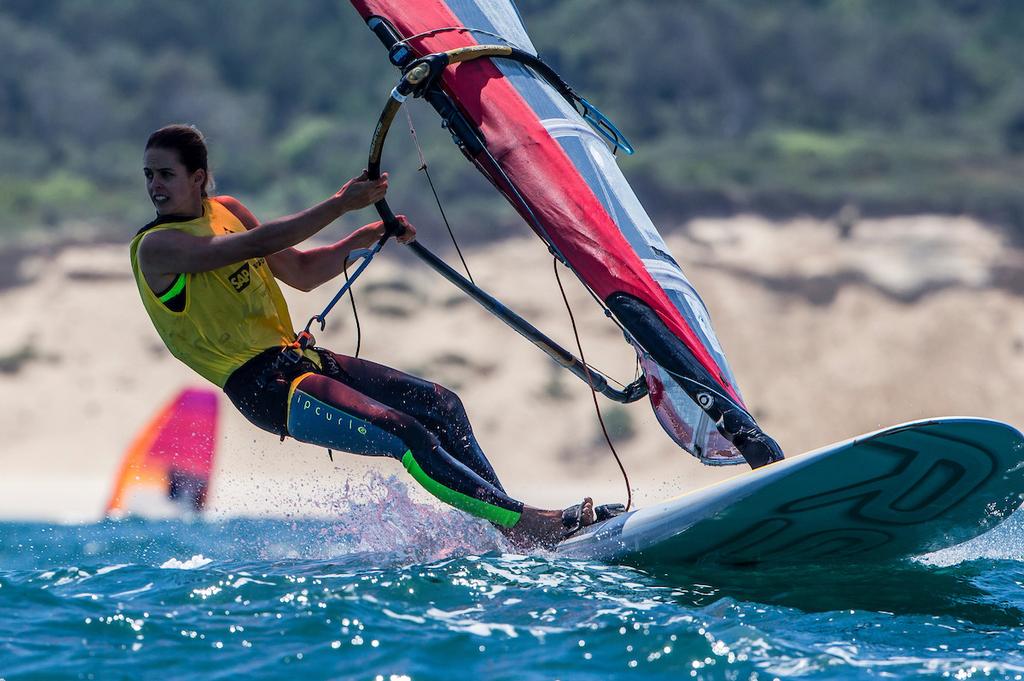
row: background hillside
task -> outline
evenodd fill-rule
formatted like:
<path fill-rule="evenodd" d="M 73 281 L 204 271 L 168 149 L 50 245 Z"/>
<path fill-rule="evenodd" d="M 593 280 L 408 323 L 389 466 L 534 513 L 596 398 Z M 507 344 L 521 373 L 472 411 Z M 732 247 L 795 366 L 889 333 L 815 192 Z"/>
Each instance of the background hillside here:
<path fill-rule="evenodd" d="M 622 164 L 648 209 L 662 222 L 747 209 L 779 217 L 808 213 L 829 217 L 846 205 L 848 213 L 966 212 L 1022 230 L 1024 202 L 1018 179 L 1024 169 L 1024 75 L 1019 67 L 1024 29 L 1024 3 L 974 0 L 798 0 L 614 2 L 610 0 L 522 1 L 520 7 L 538 50 L 564 77 L 618 123 L 640 151 Z M 141 198 L 140 148 L 149 131 L 167 122 L 194 122 L 208 134 L 220 190 L 248 199 L 263 215 L 280 214 L 319 199 L 362 168 L 371 131 L 395 76 L 381 48 L 348 3 L 337 0 L 151 3 L 134 0 L 5 0 L 0 12 L 0 238 L 60 227 L 84 238 L 115 235 L 147 220 L 151 210 Z M 441 191 L 468 239 L 486 239 L 521 227 L 440 133 L 432 113 L 420 108 L 418 125 Z M 385 164 L 396 176 L 396 204 L 423 222 L 435 220 L 410 148 L 393 143 Z"/>
<path fill-rule="evenodd" d="M 706 302 L 749 405 L 790 454 L 913 418 L 955 414 L 990 416 L 1024 427 L 1024 198 L 1019 179 L 1024 169 L 1024 3 L 974 0 L 790 0 L 698 1 L 526 0 L 519 5 L 540 53 L 632 139 L 639 152 L 620 164 Z M 396 75 L 379 44 L 346 2 L 336 0 L 151 3 L 131 0 L 0 1 L 0 303 L 7 321 L 0 339 L 0 517 L 81 518 L 97 516 L 123 451 L 144 421 L 179 388 L 199 380 L 165 351 L 139 303 L 124 247 L 128 236 L 152 217 L 141 174 L 141 147 L 150 131 L 169 122 L 194 122 L 208 135 L 219 192 L 238 195 L 264 217 L 277 216 L 321 199 L 363 168 L 371 132 Z M 565 504 L 588 492 L 608 501 L 623 498 L 622 480 L 602 440 L 587 388 L 391 244 L 355 287 L 364 326 L 363 356 L 445 383 L 462 395 L 481 440 L 509 488 L 537 504 Z M 411 112 L 437 184 L 476 279 L 568 348 L 575 344 L 546 250 L 458 153 L 430 110 L 414 105 Z M 401 473 L 397 463 L 335 456 L 258 432 L 227 407 L 212 504 L 226 514 L 337 513 L 322 502 L 367 481 L 366 472 Z M 639 501 L 646 504 L 740 471 L 703 468 L 666 439 L 645 401 L 626 407 L 605 404 L 605 418 L 621 450 Z M 423 242 L 441 250 L 449 243 L 401 118 L 388 141 L 384 167 L 392 173 L 391 203 L 416 222 Z M 634 355 L 577 282 L 564 276 L 589 359 L 619 379 L 633 377 Z M 320 340 L 343 353 L 355 349 L 354 328 L 344 304 Z M 297 324 L 322 308 L 331 290 L 287 293 Z M 349 222 L 324 233 L 338 239 Z"/>

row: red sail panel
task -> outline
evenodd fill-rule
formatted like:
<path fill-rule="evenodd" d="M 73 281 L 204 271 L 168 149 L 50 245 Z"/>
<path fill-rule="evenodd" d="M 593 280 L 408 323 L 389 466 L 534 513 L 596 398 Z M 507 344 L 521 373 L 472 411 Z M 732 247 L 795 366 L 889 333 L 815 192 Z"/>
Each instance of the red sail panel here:
<path fill-rule="evenodd" d="M 209 389 L 185 389 L 165 405 L 141 431 L 128 448 L 116 478 L 113 491 L 105 509 L 106 514 L 114 516 L 128 515 L 163 516 L 202 511 L 205 507 L 215 454 L 217 427 L 217 394 Z"/>
<path fill-rule="evenodd" d="M 714 358 L 699 335 L 651 275 L 606 208 L 536 112 L 498 66 L 489 59 L 478 59 L 448 68 L 444 76 L 444 88 L 470 120 L 480 129 L 494 158 L 518 192 L 504 188 L 505 195 L 529 222 L 532 212 L 553 245 L 563 254 L 582 281 L 603 300 L 616 293 L 625 293 L 644 301 L 718 383 L 720 388 L 739 404 L 744 404 L 727 367 Z M 404 37 L 425 34 L 408 42 L 421 55 L 486 42 L 488 37 L 464 31 L 427 32 L 444 27 L 467 26 L 471 28 L 495 19 L 498 3 L 422 0 L 412 3 L 396 0 L 351 0 L 365 20 L 375 15 L 386 18 Z M 478 165 L 500 189 L 505 182 L 500 173 L 488 171 L 485 160 L 479 159 Z M 518 203 L 517 194 L 525 203 L 528 211 Z"/>

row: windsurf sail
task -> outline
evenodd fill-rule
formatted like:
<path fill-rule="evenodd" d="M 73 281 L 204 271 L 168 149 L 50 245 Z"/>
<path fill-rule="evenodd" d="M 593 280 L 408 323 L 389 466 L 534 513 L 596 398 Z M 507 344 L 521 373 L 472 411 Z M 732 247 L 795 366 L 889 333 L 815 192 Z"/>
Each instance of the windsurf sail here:
<path fill-rule="evenodd" d="M 744 460 L 731 442 L 737 433 L 757 431 L 711 324 L 707 308 L 673 256 L 615 162 L 616 151 L 633 152 L 630 144 L 608 119 L 570 87 L 539 58 L 514 4 L 508 0 L 352 0 L 354 7 L 389 50 L 391 61 L 403 72 L 373 137 L 370 166 L 376 163 L 394 112 L 409 95 L 422 97 L 436 109 L 464 153 L 516 209 L 561 262 L 571 269 L 621 326 L 639 358 L 654 411 L 667 433 L 682 447 L 707 464 L 738 464 Z M 390 210 L 383 201 L 378 207 L 387 220 Z"/>
<path fill-rule="evenodd" d="M 217 396 L 213 390 L 192 388 L 183 390 L 163 407 L 139 433 L 126 452 L 116 478 L 113 491 L 105 509 L 106 516 L 117 517 L 132 515 L 154 518 L 178 517 L 202 512 L 206 506 L 215 451 L 217 428 Z"/>

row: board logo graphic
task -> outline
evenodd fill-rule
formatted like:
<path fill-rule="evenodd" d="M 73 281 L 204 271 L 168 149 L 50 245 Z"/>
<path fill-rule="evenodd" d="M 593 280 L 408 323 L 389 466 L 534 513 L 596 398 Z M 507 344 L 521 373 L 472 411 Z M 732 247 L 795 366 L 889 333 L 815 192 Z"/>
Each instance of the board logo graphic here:
<path fill-rule="evenodd" d="M 251 273 L 249 263 L 247 262 L 228 276 L 228 280 L 236 292 L 241 292 L 248 287 L 251 281 Z"/>
<path fill-rule="evenodd" d="M 700 407 L 706 409 L 713 405 L 714 401 L 713 397 L 708 393 L 701 392 L 697 396 L 697 401 Z"/>
<path fill-rule="evenodd" d="M 794 496 L 772 509 L 761 509 L 768 517 L 704 551 L 738 562 L 758 561 L 774 557 L 835 557 L 859 554 L 885 554 L 887 545 L 893 544 L 892 554 L 909 544 L 923 552 L 950 541 L 953 531 L 959 531 L 963 540 L 979 533 L 956 530 L 955 514 L 976 514 L 983 509 L 981 530 L 1006 517 L 1020 505 L 1016 494 L 1000 496 L 982 492 L 998 468 L 998 460 L 986 446 L 942 432 L 920 428 L 890 433 L 854 444 L 850 449 L 860 450 L 862 463 L 855 469 L 846 469 L 846 476 L 825 474 L 841 472 L 844 468 L 818 468 L 834 488 L 806 496 L 799 486 L 789 490 Z M 934 524 L 927 542 L 914 533 L 927 537 L 926 524 Z M 935 540 L 936 531 L 946 539 Z M 827 461 L 842 461 L 837 457 Z"/>

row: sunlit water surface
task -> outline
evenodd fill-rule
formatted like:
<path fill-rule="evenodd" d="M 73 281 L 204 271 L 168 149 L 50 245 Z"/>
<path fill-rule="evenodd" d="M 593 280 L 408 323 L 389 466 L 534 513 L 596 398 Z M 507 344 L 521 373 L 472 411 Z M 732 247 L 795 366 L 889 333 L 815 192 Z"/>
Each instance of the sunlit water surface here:
<path fill-rule="evenodd" d="M 919 561 L 896 565 L 725 569 L 704 566 L 656 576 L 631 568 L 538 555 L 513 555 L 489 526 L 457 513 L 414 504 L 401 484 L 390 480 L 377 500 L 340 511 L 338 522 L 249 520 L 152 522 L 137 520 L 70 526 L 18 523 L 0 524 L 0 679 L 68 678 L 541 679 L 1024 678 L 1024 520 L 1020 515 L 972 543 Z"/>

